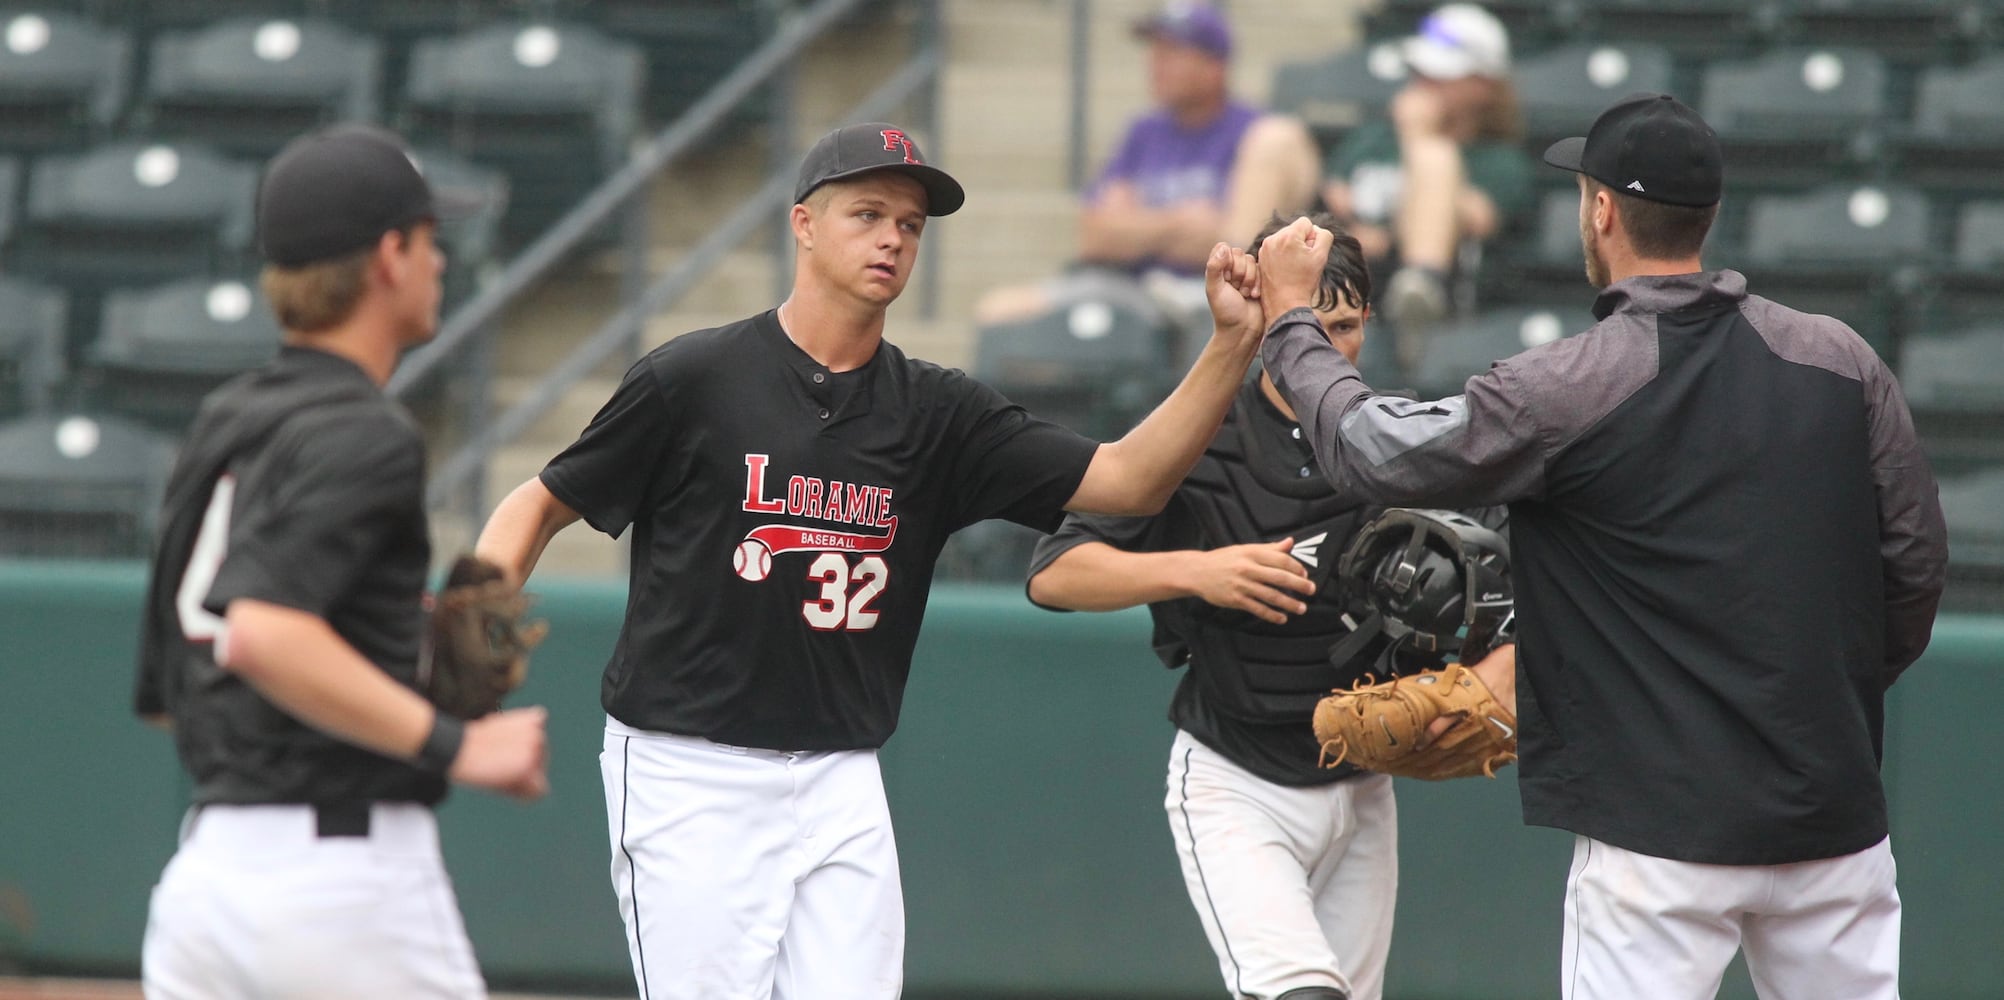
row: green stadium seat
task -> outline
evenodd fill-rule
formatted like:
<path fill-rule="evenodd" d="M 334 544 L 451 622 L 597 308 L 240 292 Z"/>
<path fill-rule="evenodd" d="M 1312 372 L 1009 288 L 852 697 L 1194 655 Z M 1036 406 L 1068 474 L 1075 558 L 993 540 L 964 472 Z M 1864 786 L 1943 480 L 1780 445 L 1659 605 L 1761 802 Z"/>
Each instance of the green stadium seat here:
<path fill-rule="evenodd" d="M 979 328 L 972 374 L 1040 415 L 1094 438 L 1116 439 L 1161 399 L 1180 373 L 1174 365 L 1175 335 L 1163 313 L 1137 285 L 1111 277 L 1103 287 L 1082 290 L 1041 315 L 1010 323 Z"/>
<path fill-rule="evenodd" d="M 1940 333 L 1907 337 L 1901 346 L 1897 371 L 1918 428 L 1936 465 L 1948 473 L 2004 464 L 2004 324 L 1994 319 Z"/>
<path fill-rule="evenodd" d="M 1968 0 L 1792 0 L 1787 9 L 1790 38 L 1802 44 L 1865 47 L 1897 61 L 1924 63 L 1938 59 L 1978 39 L 1983 21 L 1979 4 Z"/>
<path fill-rule="evenodd" d="M 1946 611 L 1965 613 L 2004 614 L 2004 469 L 1992 469 L 1964 476 L 1942 479 L 1940 497 L 1948 529 L 1949 555 L 1948 581 L 1941 608 Z"/>
<path fill-rule="evenodd" d="M 629 145 L 637 135 L 645 67 L 638 47 L 575 24 L 497 23 L 456 36 L 421 40 L 413 50 L 400 122 L 414 143 L 446 147 L 473 161 L 502 171 L 510 179 L 511 203 L 504 234 L 518 245 L 539 234 L 625 161 Z"/>
<path fill-rule="evenodd" d="M 1771 46 L 1782 35 L 1786 21 L 1784 0 L 1559 0 L 1577 8 L 1576 20 L 1583 25 L 1583 33 L 1592 38 L 1663 46 L 1680 58 L 1713 59 L 1751 54 Z"/>
<path fill-rule="evenodd" d="M 67 301 L 58 291 L 19 278 L 0 276 L 0 413 L 12 415 L 27 411 L 45 411 L 50 405 L 65 371 L 64 347 Z"/>
<path fill-rule="evenodd" d="M 679 116 L 775 31 L 783 6 L 759 0 L 593 0 L 576 4 L 575 17 L 589 19 L 612 37 L 629 40 L 641 47 L 649 63 L 645 108 L 652 120 L 665 123 Z M 762 97 L 755 97 L 738 110 L 739 124 L 764 118 L 769 108 Z M 859 16 L 886 15 L 890 5 L 865 5 Z"/>
<path fill-rule="evenodd" d="M 1412 387 L 1421 398 L 1435 398 L 1460 394 L 1468 378 L 1487 370 L 1496 361 L 1587 330 L 1596 322 L 1584 303 L 1558 306 L 1524 305 L 1497 307 L 1454 322 L 1431 333 L 1426 339 L 1425 355 L 1411 377 Z M 1587 300 L 1582 287 L 1581 303 Z"/>
<path fill-rule="evenodd" d="M 234 155 L 265 159 L 293 136 L 336 121 L 373 121 L 379 118 L 380 45 L 330 21 L 255 17 L 223 21 L 204 28 L 164 33 L 153 42 L 147 81 L 135 111 L 135 126 L 153 136 L 205 142 Z"/>
<path fill-rule="evenodd" d="M 0 150 L 26 152 L 80 149 L 110 134 L 123 108 L 129 75 L 130 44 L 125 32 L 106 28 L 73 13 L 69 3 L 0 8 Z"/>
<path fill-rule="evenodd" d="M 2004 156 L 2004 106 L 1998 99 L 2004 92 L 2004 53 L 1961 66 L 1938 65 L 1923 69 L 1919 75 L 1911 126 L 1896 140 L 1900 150 L 1899 174 L 1910 182 L 1938 189 L 1989 192 L 1996 191 L 1997 165 Z"/>
<path fill-rule="evenodd" d="M 215 271 L 246 253 L 253 238 L 255 167 L 225 159 L 204 146 L 125 140 L 78 154 L 41 157 L 32 166 L 24 216 L 11 246 L 12 269 L 61 283 L 98 287 Z"/>
<path fill-rule="evenodd" d="M 267 302 L 253 284 L 239 280 L 196 278 L 151 288 L 115 291 L 105 297 L 99 334 L 88 350 L 81 376 L 97 408 L 135 418 L 176 433 L 184 429 L 205 395 L 230 377 L 265 363 L 277 355 L 281 332 Z"/>
<path fill-rule="evenodd" d="M 1601 112 L 1623 96 L 1642 91 L 1665 93 L 1673 91 L 1673 64 L 1668 50 L 1660 45 L 1609 41 L 1572 44 L 1518 62 L 1513 75 L 1531 146 L 1537 150 L 1562 137 L 1582 134 Z"/>
<path fill-rule="evenodd" d="M 146 555 L 155 533 L 157 512 L 174 452 L 173 439 L 115 416 L 33 415 L 0 425 L 0 555 L 11 557 L 85 558 L 134 558 Z"/>
<path fill-rule="evenodd" d="M 1748 272 L 1754 289 L 1794 308 L 1841 318 L 1882 353 L 1890 353 L 1902 330 L 1912 324 L 1911 304 L 1928 275 L 1935 252 L 1930 202 L 1920 191 L 1903 185 L 1829 184 L 1798 195 L 1756 195 L 1750 202 L 1745 240 L 1728 254 L 1734 265 Z"/>
<path fill-rule="evenodd" d="M 1750 185 L 1804 185 L 1828 180 L 1833 171 L 1872 162 L 1880 153 L 1882 124 L 1887 112 L 1888 71 L 1884 59 L 1871 51 L 1852 48 L 1782 48 L 1749 60 L 1715 63 L 1705 71 L 1699 110 L 1720 138 L 1735 187 L 1743 192 Z"/>
<path fill-rule="evenodd" d="M 1333 148 L 1347 131 L 1364 122 L 1385 117 L 1390 99 L 1404 83 L 1408 71 L 1395 41 L 1380 41 L 1318 58 L 1281 64 L 1276 71 L 1269 103 L 1272 110 L 1301 118 L 1325 150 Z"/>

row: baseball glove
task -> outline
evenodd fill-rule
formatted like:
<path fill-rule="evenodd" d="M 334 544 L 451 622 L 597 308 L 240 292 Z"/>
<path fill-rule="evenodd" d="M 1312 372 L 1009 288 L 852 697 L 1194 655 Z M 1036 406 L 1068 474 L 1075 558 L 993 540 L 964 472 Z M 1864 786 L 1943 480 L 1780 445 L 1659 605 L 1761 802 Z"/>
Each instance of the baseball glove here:
<path fill-rule="evenodd" d="M 503 571 L 489 561 L 463 555 L 455 561 L 443 590 L 434 598 L 430 622 L 430 658 L 423 686 L 428 699 L 442 711 L 462 719 L 474 719 L 498 710 L 504 697 L 525 681 L 529 653 L 547 634 L 546 622 L 521 622 L 532 597 L 507 583 Z"/>
<path fill-rule="evenodd" d="M 1344 762 L 1373 771 L 1428 780 L 1495 775 L 1495 770 L 1515 760 L 1517 720 L 1514 713 L 1498 703 L 1482 680 L 1460 663 L 1376 683 L 1359 682 L 1351 691 L 1337 691 L 1319 701 L 1312 721 L 1321 748 L 1323 766 L 1332 767 Z M 1441 718 L 1454 719 L 1451 727 L 1429 739 L 1429 725 Z"/>

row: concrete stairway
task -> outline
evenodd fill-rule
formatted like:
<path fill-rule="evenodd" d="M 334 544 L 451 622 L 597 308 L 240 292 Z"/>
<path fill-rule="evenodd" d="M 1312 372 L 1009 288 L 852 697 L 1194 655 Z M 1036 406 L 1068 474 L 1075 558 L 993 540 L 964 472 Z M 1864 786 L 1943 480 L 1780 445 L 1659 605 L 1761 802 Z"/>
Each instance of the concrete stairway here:
<path fill-rule="evenodd" d="M 947 61 L 941 80 L 938 134 L 918 136 L 931 158 L 954 172 L 971 193 L 964 210 L 929 226 L 920 269 L 937 271 L 939 309 L 932 319 L 921 314 L 917 281 L 892 313 L 887 337 L 915 356 L 960 367 L 972 360 L 971 307 L 990 288 L 1037 280 L 1062 266 L 1076 251 L 1076 196 L 1069 184 L 1071 0 L 946 0 Z M 505 320 L 495 404 L 504 409 L 614 311 L 620 293 L 616 257 L 610 254 L 572 266 L 525 299 Z M 773 153 L 764 129 L 741 129 L 721 135 L 663 176 L 650 192 L 653 272 L 665 271 L 756 187 Z M 797 134 L 788 138 L 796 155 L 902 60 L 909 32 L 894 18 L 842 27 L 814 47 L 797 69 Z M 1263 101 L 1276 64 L 1347 45 L 1356 32 L 1357 6 L 1351 2 L 1302 3 L 1243 0 L 1231 6 L 1237 40 L 1233 86 L 1247 99 Z M 1131 39 L 1130 24 L 1157 6 L 1152 0 L 1091 0 L 1087 160 L 1095 170 L 1121 136 L 1127 121 L 1148 105 L 1144 46 Z M 647 326 L 645 345 L 754 314 L 776 303 L 775 224 L 721 259 L 700 286 Z M 496 457 L 489 474 L 489 507 L 575 438 L 617 383 L 622 365 L 612 365 L 577 386 L 550 415 Z M 581 574 L 620 572 L 624 547 L 578 526 L 557 536 L 541 565 L 552 573 Z M 447 513 L 434 526 L 441 552 L 469 543 L 477 527 Z"/>

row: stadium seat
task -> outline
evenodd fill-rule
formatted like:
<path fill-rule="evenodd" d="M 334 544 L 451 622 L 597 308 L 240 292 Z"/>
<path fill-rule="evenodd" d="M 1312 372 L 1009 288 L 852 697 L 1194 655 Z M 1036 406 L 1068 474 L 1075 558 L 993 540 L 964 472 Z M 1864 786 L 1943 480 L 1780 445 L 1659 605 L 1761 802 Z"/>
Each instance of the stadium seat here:
<path fill-rule="evenodd" d="M 1994 55 L 1966 66 L 1934 66 L 1924 69 L 1919 77 L 1911 126 L 1897 141 L 1901 151 L 1899 173 L 1905 180 L 1930 187 L 1995 192 L 1997 165 L 2004 156 L 2004 108 L 1997 96 L 2004 93 L 2004 55 Z"/>
<path fill-rule="evenodd" d="M 1699 109 L 1719 135 L 1735 189 L 1744 191 L 1750 186 L 1800 186 L 1827 180 L 1834 170 L 1872 162 L 1881 153 L 1880 127 L 1886 111 L 1888 73 L 1882 57 L 1862 49 L 1783 48 L 1750 60 L 1716 63 L 1705 72 Z"/>
<path fill-rule="evenodd" d="M 1422 399 L 1460 394 L 1468 378 L 1487 370 L 1494 362 L 1589 329 L 1596 321 L 1584 305 L 1558 306 L 1508 306 L 1489 310 L 1444 326 L 1427 337 L 1424 357 L 1411 378 L 1412 386 Z"/>
<path fill-rule="evenodd" d="M 1672 62 L 1668 49 L 1648 43 L 1597 42 L 1569 45 L 1519 62 L 1513 74 L 1531 148 L 1539 150 L 1559 138 L 1581 134 L 1603 110 L 1624 96 L 1641 91 L 1672 93 Z"/>
<path fill-rule="evenodd" d="M 1980 7 L 1989 0 L 1794 0 L 1788 5 L 1789 36 L 1801 44 L 1852 46 L 1870 49 L 1892 59 L 1909 62 L 1925 62 L 1937 59 L 1963 45 L 1978 40 L 1983 22 Z"/>
<path fill-rule="evenodd" d="M 1996 276 L 2004 271 L 2004 201 L 1971 202 L 1962 209 L 1957 226 L 1954 257 L 1955 270 Z"/>
<path fill-rule="evenodd" d="M 775 31 L 782 6 L 755 0 L 592 0 L 579 4 L 578 16 L 588 16 L 610 36 L 632 41 L 644 49 L 649 67 L 646 97 L 647 113 L 653 121 L 668 122 L 680 115 Z M 764 117 L 769 105 L 763 94 L 738 109 L 739 123 Z M 873 10 L 886 17 L 889 5 L 865 5 L 860 15 L 866 16 Z"/>
<path fill-rule="evenodd" d="M 1679 58 L 1713 59 L 1751 54 L 1769 48 L 1781 34 L 1786 21 L 1785 0 L 1559 0 L 1579 9 L 1577 17 L 1589 37 L 1613 41 L 1664 46 Z"/>
<path fill-rule="evenodd" d="M 54 399 L 54 390 L 64 375 L 64 346 L 66 303 L 62 293 L 19 278 L 0 276 L 0 413 L 11 415 L 47 409 Z"/>
<path fill-rule="evenodd" d="M 525 242 L 551 224 L 623 162 L 638 127 L 644 65 L 638 48 L 576 25 L 507 23 L 490 25 L 455 37 L 423 40 L 413 50 L 401 121 L 414 143 L 444 146 L 474 161 L 503 171 L 509 178 L 512 201 L 504 229 L 511 242 Z"/>
<path fill-rule="evenodd" d="M 1269 105 L 1274 111 L 1296 116 L 1305 123 L 1325 150 L 1333 148 L 1351 127 L 1387 115 L 1388 102 L 1405 81 L 1407 70 L 1396 41 L 1379 41 L 1323 57 L 1281 64 L 1276 70 Z"/>
<path fill-rule="evenodd" d="M 221 270 L 249 248 L 253 234 L 255 167 L 226 160 L 204 146 L 125 141 L 99 147 L 83 154 L 42 157 L 33 164 L 24 215 L 10 254 L 13 269 L 63 283 L 96 287 Z"/>
<path fill-rule="evenodd" d="M 1757 195 L 1750 201 L 1746 239 L 1731 255 L 1734 264 L 1749 272 L 1753 290 L 1804 311 L 1829 314 L 1845 321 L 1878 350 L 1888 353 L 1902 330 L 1912 322 L 1908 305 L 1925 280 L 1934 251 L 1929 201 L 1919 191 L 1902 185 L 1830 184 L 1799 195 Z"/>
<path fill-rule="evenodd" d="M 1942 610 L 1965 613 L 2004 614 L 2004 469 L 1992 469 L 1964 476 L 1943 479 L 1939 493 L 1948 529 L 1950 563 Z"/>
<path fill-rule="evenodd" d="M 116 291 L 105 297 L 99 336 L 89 347 L 82 376 L 96 407 L 142 420 L 174 432 L 182 430 L 198 408 L 202 397 L 233 375 L 265 363 L 277 354 L 281 333 L 264 296 L 249 283 L 232 279 L 217 281 L 197 277 L 152 288 Z"/>
<path fill-rule="evenodd" d="M 112 416 L 33 415 L 0 425 L 0 553 L 10 557 L 91 558 L 132 558 L 146 555 L 155 532 L 157 512 L 174 451 L 173 439 Z"/>
<path fill-rule="evenodd" d="M 37 152 L 80 149 L 110 134 L 122 108 L 129 74 L 130 42 L 123 32 L 106 28 L 64 10 L 72 5 L 47 4 L 0 10 L 0 151 Z"/>
<path fill-rule="evenodd" d="M 1033 411 L 1088 436 L 1103 439 L 1117 438 L 1159 401 L 1176 379 L 1173 332 L 1162 313 L 1139 288 L 1110 281 L 1104 289 L 1083 294 L 1031 319 L 978 329 L 973 375 Z"/>
<path fill-rule="evenodd" d="M 1907 337 L 1900 347 L 1898 374 L 1918 428 L 1937 466 L 1946 473 L 2004 464 L 2004 323 L 1994 318 L 1941 333 Z"/>
<path fill-rule="evenodd" d="M 153 136 L 206 142 L 234 155 L 265 159 L 292 137 L 320 125 L 338 121 L 373 121 L 379 117 L 380 45 L 330 21 L 259 18 L 230 19 L 201 29 L 164 33 L 153 43 L 147 81 L 135 113 L 135 125 Z"/>

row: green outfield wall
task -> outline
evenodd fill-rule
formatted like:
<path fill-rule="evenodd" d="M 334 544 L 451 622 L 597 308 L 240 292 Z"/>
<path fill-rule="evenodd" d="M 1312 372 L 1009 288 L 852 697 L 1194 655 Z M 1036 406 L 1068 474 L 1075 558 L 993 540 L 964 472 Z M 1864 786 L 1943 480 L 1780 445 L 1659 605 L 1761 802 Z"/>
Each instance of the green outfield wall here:
<path fill-rule="evenodd" d="M 909 914 L 908 991 L 912 997 L 1222 997 L 1216 967 L 1185 897 L 1161 805 L 1171 728 L 1163 715 L 1174 679 L 1148 652 L 1145 614 L 1057 615 L 1032 609 L 1014 588 L 940 587 L 934 593 L 899 732 L 885 752 L 885 772 L 902 855 Z M 166 737 L 130 716 L 131 667 L 142 579 L 137 566 L 0 562 L 0 970 L 129 974 L 136 969 L 149 889 L 171 851 L 187 790 Z M 552 630 L 519 702 L 550 706 L 553 793 L 529 807 L 461 791 L 441 811 L 446 854 L 481 961 L 493 984 L 630 991 L 624 945 L 607 878 L 608 847 L 597 763 L 603 718 L 597 707 L 598 677 L 621 616 L 625 587 L 616 581 L 537 581 Z M 2004 995 L 2004 746 L 1994 719 L 2004 697 L 2004 620 L 1950 618 L 1891 700 L 1886 767 L 1906 917 L 1904 995 L 1910 1000 L 1991 1000 Z M 1521 826 L 1513 771 L 1502 780 L 1400 784 L 1402 874 L 1389 992 L 1404 1000 L 1545 999 L 1557 995 L 1562 889 L 1572 845 L 1569 834 Z M 1721 996 L 1752 997 L 1737 971 Z"/>

